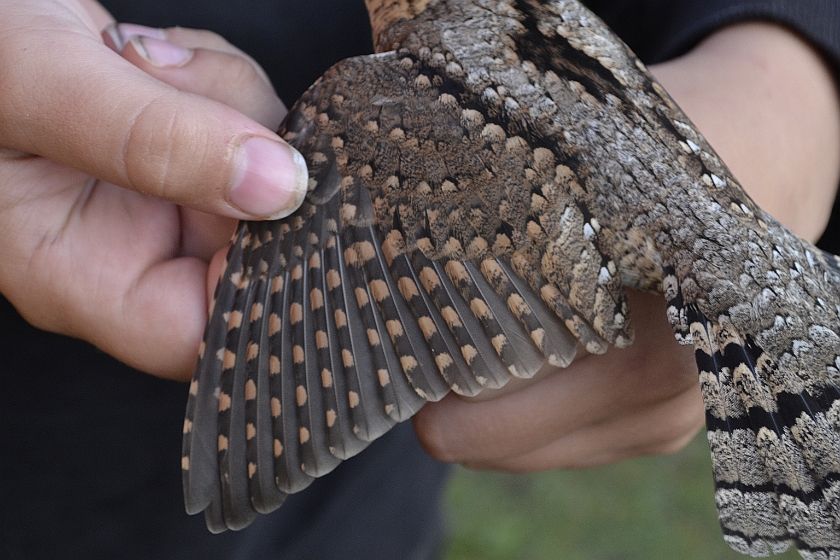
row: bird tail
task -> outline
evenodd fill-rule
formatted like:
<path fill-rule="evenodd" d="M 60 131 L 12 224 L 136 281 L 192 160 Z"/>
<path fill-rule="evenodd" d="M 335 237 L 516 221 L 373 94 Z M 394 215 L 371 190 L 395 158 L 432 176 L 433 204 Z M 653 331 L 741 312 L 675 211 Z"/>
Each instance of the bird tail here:
<path fill-rule="evenodd" d="M 813 324 L 810 317 L 795 317 L 797 311 L 807 315 L 808 309 L 789 307 L 790 316 L 776 316 L 774 324 L 758 333 L 744 333 L 729 313 L 710 318 L 697 304 L 684 302 L 676 272 L 670 268 L 665 274 L 665 289 L 669 304 L 669 317 L 681 342 L 693 344 L 706 411 L 707 433 L 712 459 L 716 503 L 725 540 L 735 550 L 755 557 L 781 553 L 793 544 L 804 558 L 840 558 L 840 391 L 836 386 L 840 364 L 840 338 L 837 334 L 836 308 L 833 329 Z M 783 352 L 768 352 L 773 330 L 800 329 L 805 336 L 793 340 Z M 828 269 L 837 261 L 831 256 Z"/>

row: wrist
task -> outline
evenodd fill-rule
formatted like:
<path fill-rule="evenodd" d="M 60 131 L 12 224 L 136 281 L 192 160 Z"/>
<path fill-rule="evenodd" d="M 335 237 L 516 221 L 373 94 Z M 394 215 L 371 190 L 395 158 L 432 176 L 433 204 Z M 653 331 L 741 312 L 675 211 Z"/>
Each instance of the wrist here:
<path fill-rule="evenodd" d="M 745 23 L 726 28 L 713 34 L 684 56 L 650 68 L 657 78 L 710 142 L 751 197 L 764 209 L 797 234 L 815 242 L 828 220 L 840 176 L 840 104 L 833 75 L 820 55 L 804 40 L 782 27 L 767 23 Z"/>

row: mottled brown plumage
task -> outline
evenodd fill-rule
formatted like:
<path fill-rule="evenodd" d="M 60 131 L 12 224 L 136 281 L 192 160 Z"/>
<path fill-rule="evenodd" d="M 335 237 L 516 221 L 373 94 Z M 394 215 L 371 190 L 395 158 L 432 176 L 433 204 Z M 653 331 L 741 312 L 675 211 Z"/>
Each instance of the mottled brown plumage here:
<path fill-rule="evenodd" d="M 694 344 L 706 408 L 720 519 L 728 543 L 742 552 L 760 556 L 795 544 L 806 558 L 840 558 L 840 391 L 840 279 L 837 260 L 788 232 L 749 199 L 702 136 L 622 42 L 576 0 L 367 0 L 379 55 L 345 60 L 328 71 L 294 106 L 280 131 L 305 156 L 310 172 L 309 194 L 299 211 L 284 220 L 240 225 L 219 287 L 192 386 L 185 424 L 183 468 L 187 511 L 205 511 L 211 530 L 239 529 L 363 448 L 394 425 L 452 389 L 467 396 L 505 383 L 511 376 L 530 377 L 546 364 L 568 366 L 579 342 L 589 353 L 631 344 L 633 335 L 624 287 L 663 292 L 669 303 L 668 317 L 680 342 Z"/>

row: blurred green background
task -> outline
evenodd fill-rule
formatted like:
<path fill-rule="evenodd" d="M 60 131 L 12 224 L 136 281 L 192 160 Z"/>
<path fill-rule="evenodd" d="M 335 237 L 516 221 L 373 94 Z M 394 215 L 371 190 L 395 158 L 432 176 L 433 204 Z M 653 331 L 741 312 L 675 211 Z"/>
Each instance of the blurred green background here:
<path fill-rule="evenodd" d="M 724 543 L 717 520 L 708 448 L 704 430 L 680 453 L 663 457 L 646 457 L 598 468 L 579 471 L 557 471 L 528 475 L 470 471 L 460 467 L 456 469 L 446 497 L 450 539 L 445 560 L 720 560 L 749 558 L 733 551 Z M 787 560 L 800 558 L 794 550 L 775 558 Z"/>

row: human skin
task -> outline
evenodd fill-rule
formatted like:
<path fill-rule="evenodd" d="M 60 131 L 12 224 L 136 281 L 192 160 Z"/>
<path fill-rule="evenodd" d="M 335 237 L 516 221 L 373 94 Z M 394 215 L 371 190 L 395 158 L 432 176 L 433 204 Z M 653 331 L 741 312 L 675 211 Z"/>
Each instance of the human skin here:
<path fill-rule="evenodd" d="M 473 468 L 529 471 L 602 465 L 634 456 L 674 452 L 685 446 L 703 425 L 704 413 L 692 347 L 679 346 L 666 319 L 665 302 L 661 296 L 631 291 L 629 299 L 637 339 L 629 349 L 611 349 L 602 355 L 587 355 L 582 351 L 569 368 L 547 370 L 530 380 L 514 380 L 501 390 L 484 392 L 472 400 L 452 394 L 423 408 L 413 420 L 421 442 L 432 455 L 442 460 L 459 462 Z M 820 55 L 803 40 L 784 28 L 766 23 L 741 23 L 716 32 L 683 57 L 649 68 L 712 144 L 747 191 L 761 207 L 799 235 L 814 242 L 825 228 L 840 177 L 840 111 L 836 83 Z"/>
<path fill-rule="evenodd" d="M 0 3 L 0 197 L 0 220 L 5 232 L 0 238 L 0 291 L 31 324 L 46 330 L 81 338 L 134 367 L 164 377 L 186 379 L 191 375 L 207 315 L 208 286 L 219 276 L 207 276 L 210 257 L 227 243 L 237 218 L 259 219 L 292 211 L 305 191 L 306 172 L 274 131 L 285 111 L 263 72 L 244 54 L 209 32 L 173 29 L 165 37 L 189 49 L 150 39 L 130 41 L 119 56 L 99 33 L 111 18 L 98 4 L 73 0 L 10 0 Z M 163 57 L 156 65 L 142 56 L 150 50 Z"/>
<path fill-rule="evenodd" d="M 259 204 L 249 213 L 230 199 L 243 138 L 254 136 L 280 142 L 273 132 L 285 111 L 261 71 L 246 56 L 211 33 L 171 28 L 157 38 L 133 39 L 120 50 L 119 39 L 99 31 L 112 20 L 98 4 L 85 0 L 10 0 L 0 5 L 0 76 L 0 150 L 0 221 L 6 229 L 0 240 L 0 290 L 29 322 L 41 328 L 87 340 L 126 363 L 156 375 L 185 380 L 191 376 L 206 317 L 207 301 L 218 277 L 228 236 L 237 218 L 261 218 L 289 205 L 298 178 L 288 158 L 276 153 L 278 173 L 265 179 L 262 195 L 245 199 Z M 703 412 L 691 349 L 676 344 L 660 297 L 632 292 L 629 297 L 638 336 L 632 348 L 579 358 L 570 366 L 468 401 L 452 395 L 421 410 L 414 423 L 423 444 L 436 457 L 480 468 L 527 470 L 596 465 L 636 455 L 668 452 L 682 447 L 702 424 Z M 652 69 L 728 163 L 759 204 L 798 233 L 814 240 L 824 226 L 840 170 L 840 162 L 824 154 L 840 154 L 840 118 L 833 81 L 817 54 L 791 33 L 767 24 L 745 24 L 718 32 L 684 57 Z M 153 64 L 149 52 L 164 56 Z"/>

